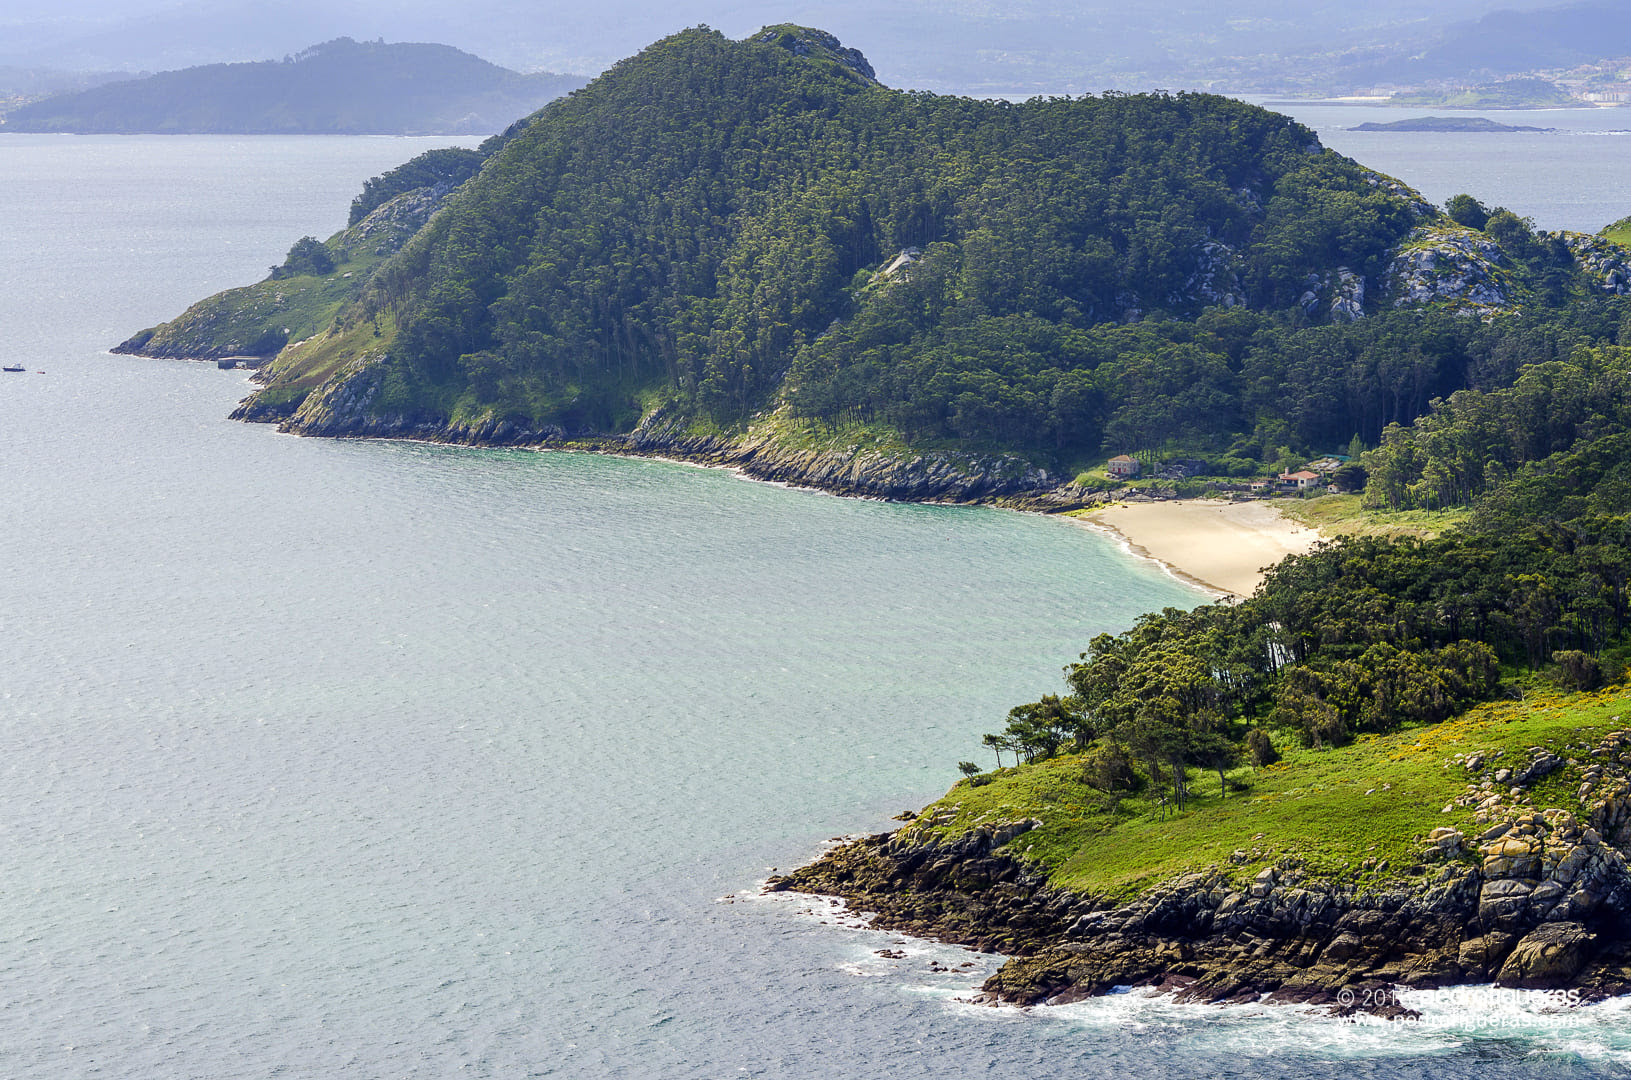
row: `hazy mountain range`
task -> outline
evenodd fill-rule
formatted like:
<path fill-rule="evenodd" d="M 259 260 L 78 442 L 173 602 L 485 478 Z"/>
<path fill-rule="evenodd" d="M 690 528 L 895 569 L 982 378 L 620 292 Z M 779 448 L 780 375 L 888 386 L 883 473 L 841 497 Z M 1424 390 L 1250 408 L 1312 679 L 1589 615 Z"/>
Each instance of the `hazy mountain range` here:
<path fill-rule="evenodd" d="M 446 45 L 361 42 L 342 37 L 280 60 L 198 66 L 50 97 L 11 111 L 0 130 L 89 133 L 143 133 L 492 134 L 587 81 L 582 77 L 540 73 L 522 75 Z"/>
<path fill-rule="evenodd" d="M 1354 74 L 1377 81 L 1416 83 L 1426 80 L 1487 78 L 1539 69 L 1565 68 L 1606 58 L 1631 56 L 1631 7 L 1622 0 L 1586 0 L 1540 11 L 1499 10 L 1476 21 L 1451 27 L 1420 52 L 1410 55 L 1396 55 L 1362 69 Z"/>
<path fill-rule="evenodd" d="M 425 0 L 297 0 L 164 3 L 160 0 L 12 0 L 0 22 L 0 63 L 36 68 L 158 70 L 292 53 L 314 42 L 341 36 L 444 42 L 520 71 L 544 69 L 592 74 L 662 34 L 704 22 L 732 35 L 749 32 L 769 16 L 820 23 L 867 53 L 889 86 L 977 92 L 1072 92 L 1157 86 L 1232 89 L 1291 85 L 1343 71 L 1377 70 L 1417 55 L 1438 57 L 1439 42 L 1487 42 L 1478 48 L 1526 67 L 1525 54 L 1501 54 L 1495 43 L 1510 23 L 1520 45 L 1537 37 L 1521 13 L 1558 6 L 1556 0 L 1443 0 L 1430 6 L 1408 0 L 1379 0 L 1363 5 L 1326 1 L 1244 0 L 1225 6 L 1197 0 L 1162 0 L 1134 5 L 1103 0 L 820 0 L 796 0 L 774 12 L 742 0 L 610 0 L 592 5 L 539 5 L 518 0 L 475 0 L 457 7 Z M 1467 25 L 1502 9 L 1521 15 L 1490 21 L 1467 37 Z"/>

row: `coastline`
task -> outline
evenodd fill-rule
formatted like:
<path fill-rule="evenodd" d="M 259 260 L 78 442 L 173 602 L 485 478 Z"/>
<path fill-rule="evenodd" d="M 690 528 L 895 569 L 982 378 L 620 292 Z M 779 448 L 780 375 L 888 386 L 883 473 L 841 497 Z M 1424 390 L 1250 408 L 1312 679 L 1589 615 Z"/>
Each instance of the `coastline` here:
<path fill-rule="evenodd" d="M 1410 1015 L 1389 993 L 1396 986 L 1423 989 L 1490 983 L 1513 988 L 1574 990 L 1586 1001 L 1631 991 L 1631 949 L 1620 913 L 1631 909 L 1631 871 L 1622 852 L 1602 839 L 1612 815 L 1593 812 L 1587 828 L 1524 809 L 1480 834 L 1441 828 L 1454 847 L 1399 880 L 1324 879 L 1307 873 L 1296 858 L 1215 862 L 1124 896 L 1055 885 L 1048 870 L 1010 842 L 1044 825 L 1039 818 L 982 821 L 963 833 L 941 834 L 939 816 L 841 846 L 764 888 L 842 899 L 869 927 L 1000 955 L 1005 962 L 982 983 L 977 1003 L 1010 1005 L 1063 1004 L 1129 987 L 1153 987 L 1189 1002 L 1274 1001 L 1393 1016 Z M 747 478 L 861 497 L 986 505 L 1043 512 L 1080 509 L 1078 524 L 1120 535 L 1130 553 L 1157 561 L 1173 573 L 1237 596 L 1250 594 L 1267 566 L 1319 542 L 1318 531 L 1285 519 L 1274 504 L 1172 500 L 1103 507 L 1103 496 L 1002 458 L 919 456 L 903 459 L 855 447 L 791 448 L 765 438 L 688 437 L 656 418 L 631 435 L 581 439 L 490 424 L 460 429 L 395 416 L 372 429 L 281 430 L 310 435 L 410 440 L 476 446 L 585 451 L 725 468 Z"/>
<path fill-rule="evenodd" d="M 894 454 L 860 446 L 793 447 L 780 444 L 773 434 L 748 432 L 733 436 L 686 434 L 681 422 L 656 410 L 631 433 L 569 433 L 553 426 L 536 429 L 491 419 L 471 424 L 402 415 L 366 416 L 364 407 L 379 391 L 367 378 L 355 378 L 314 407 L 309 398 L 268 407 L 251 394 L 230 414 L 234 420 L 275 424 L 280 432 L 308 437 L 397 440 L 491 448 L 577 451 L 724 468 L 744 478 L 843 496 L 948 505 L 980 505 L 1064 516 L 1112 538 L 1132 556 L 1154 561 L 1174 577 L 1220 600 L 1241 599 L 1254 592 L 1267 569 L 1293 554 L 1305 554 L 1323 538 L 1317 529 L 1288 520 L 1270 503 L 1173 499 L 1133 504 L 1113 502 L 1110 492 L 1082 487 L 1020 458 L 948 452 Z"/>
<path fill-rule="evenodd" d="M 1174 575 L 1226 599 L 1249 597 L 1263 579 L 1265 570 L 1292 554 L 1305 554 L 1324 538 L 1317 530 L 1288 519 L 1271 503 L 1258 501 L 1238 503 L 1215 500 L 1172 500 L 1137 504 L 1115 503 L 1072 516 L 1073 520 L 1108 533 L 1119 540 L 1132 554 L 1158 563 Z"/>

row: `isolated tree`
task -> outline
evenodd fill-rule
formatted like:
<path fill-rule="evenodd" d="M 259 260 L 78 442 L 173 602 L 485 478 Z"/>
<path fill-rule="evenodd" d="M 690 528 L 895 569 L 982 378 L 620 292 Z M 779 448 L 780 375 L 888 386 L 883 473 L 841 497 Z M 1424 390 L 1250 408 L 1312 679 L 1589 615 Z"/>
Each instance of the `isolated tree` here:
<path fill-rule="evenodd" d="M 1239 762 L 1239 747 L 1225 736 L 1212 732 L 1198 732 L 1191 735 L 1189 751 L 1193 759 L 1216 772 L 1220 783 L 1220 798 L 1227 798 L 1226 771 Z"/>
<path fill-rule="evenodd" d="M 295 242 L 290 249 L 282 266 L 273 268 L 273 277 L 284 277 L 305 274 L 321 275 L 331 272 L 335 266 L 333 258 L 326 246 L 314 237 L 305 236 Z"/>
<path fill-rule="evenodd" d="M 1463 193 L 1452 197 L 1446 203 L 1446 212 L 1455 222 L 1468 228 L 1483 231 L 1490 217 L 1491 211 L 1475 198 L 1467 194 Z"/>

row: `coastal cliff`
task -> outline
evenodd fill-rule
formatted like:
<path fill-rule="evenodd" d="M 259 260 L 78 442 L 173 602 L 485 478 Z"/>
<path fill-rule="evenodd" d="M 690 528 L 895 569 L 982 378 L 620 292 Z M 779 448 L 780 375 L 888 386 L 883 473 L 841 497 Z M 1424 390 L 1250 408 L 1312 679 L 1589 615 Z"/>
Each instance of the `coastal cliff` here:
<path fill-rule="evenodd" d="M 1328 859 L 1299 850 L 1299 836 L 1258 834 L 1246 850 L 1130 890 L 1107 880 L 1077 882 L 1033 851 L 1048 848 L 1044 817 L 996 819 L 969 826 L 964 804 L 975 791 L 965 783 L 903 829 L 847 843 L 786 877 L 773 878 L 768 888 L 837 896 L 877 916 L 872 926 L 1005 954 L 1011 959 L 982 986 L 985 1000 L 1023 1005 L 1065 1003 L 1128 986 L 1160 986 L 1188 1000 L 1212 1002 L 1274 1000 L 1397 1012 L 1390 990 L 1492 982 L 1506 987 L 1576 991 L 1582 1001 L 1631 991 L 1631 876 L 1625 852 L 1631 841 L 1631 732 L 1616 729 L 1566 760 L 1539 746 L 1507 769 L 1485 754 L 1462 755 L 1443 769 L 1446 785 L 1473 780 L 1435 816 L 1467 823 L 1435 827 L 1409 841 L 1411 865 L 1394 867 L 1373 856 L 1338 870 Z M 1536 811 L 1536 791 L 1577 793 L 1579 813 L 1556 806 Z M 1195 831 L 1196 821 L 1166 821 L 1173 832 Z M 1089 843 L 1076 854 L 1091 863 L 1096 851 Z M 1316 838 L 1341 851 L 1343 837 Z M 1067 810 L 1055 804 L 1042 809 L 1051 818 Z"/>

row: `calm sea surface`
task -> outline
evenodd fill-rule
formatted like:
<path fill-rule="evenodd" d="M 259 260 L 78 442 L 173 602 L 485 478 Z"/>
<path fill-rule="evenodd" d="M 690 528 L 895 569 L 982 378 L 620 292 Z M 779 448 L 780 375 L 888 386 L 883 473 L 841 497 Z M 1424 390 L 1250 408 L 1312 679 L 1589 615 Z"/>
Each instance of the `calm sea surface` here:
<path fill-rule="evenodd" d="M 1288 114 L 1317 131 L 1325 145 L 1414 186 L 1437 205 L 1464 191 L 1491 206 L 1505 206 L 1545 229 L 1593 232 L 1631 214 L 1631 107 L 1518 111 L 1473 111 L 1276 104 L 1275 109 Z M 1349 130 L 1365 122 L 1385 123 L 1424 116 L 1483 117 L 1509 125 L 1556 129 L 1550 132 L 1478 133 L 1364 132 Z"/>
<path fill-rule="evenodd" d="M 890 815 L 939 795 L 1010 705 L 1058 687 L 1058 671 L 1097 631 L 1123 628 L 1141 611 L 1202 598 L 1068 522 L 1007 513 L 842 500 L 657 461 L 296 439 L 223 419 L 248 388 L 242 375 L 199 364 L 112 357 L 106 347 L 217 289 L 258 279 L 298 236 L 333 232 L 362 181 L 434 143 L 396 139 L 3 137 L 0 150 L 0 357 L 31 369 L 0 380 L 0 1077 L 947 1077 L 952 1076 L 1368 1076 L 1605 1075 L 1631 1059 L 1631 1021 L 1618 1003 L 1553 1018 L 1531 1000 L 1422 998 L 1426 1022 L 1411 1028 L 1358 1028 L 1279 1009 L 1181 1007 L 1135 994 L 1030 1014 L 959 1003 L 997 961 L 916 942 L 898 962 L 874 954 L 897 939 L 853 928 L 811 900 L 754 898 L 766 873 L 809 859 L 831 835 L 884 828 Z M 1554 188 L 1584 181 L 1560 159 Z"/>

